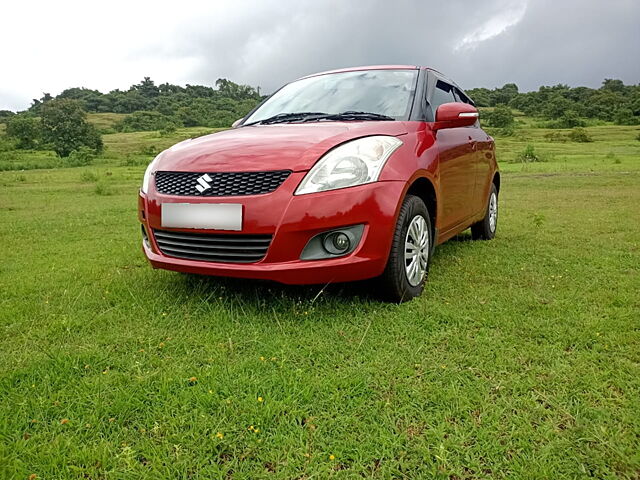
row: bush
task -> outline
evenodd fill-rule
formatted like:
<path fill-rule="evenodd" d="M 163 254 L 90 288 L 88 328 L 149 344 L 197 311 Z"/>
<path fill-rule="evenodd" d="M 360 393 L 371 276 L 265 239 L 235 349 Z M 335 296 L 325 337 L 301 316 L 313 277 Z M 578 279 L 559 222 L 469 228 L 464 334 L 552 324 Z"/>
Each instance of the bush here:
<path fill-rule="evenodd" d="M 161 137 L 167 137 L 173 135 L 177 130 L 177 128 L 175 124 L 170 124 L 162 128 L 159 133 Z"/>
<path fill-rule="evenodd" d="M 108 196 L 113 194 L 113 191 L 109 184 L 104 180 L 99 180 L 96 184 L 94 188 L 94 191 L 97 195 L 102 196 Z"/>
<path fill-rule="evenodd" d="M 0 110 L 0 122 L 4 121 L 14 116 L 15 114 L 14 112 L 7 110 Z"/>
<path fill-rule="evenodd" d="M 560 132 L 549 132 L 544 136 L 548 141 L 553 142 L 560 142 L 565 143 L 568 141 L 568 137 Z"/>
<path fill-rule="evenodd" d="M 628 108 L 622 108 L 617 110 L 614 116 L 614 120 L 615 124 L 620 125 L 636 125 L 640 123 L 640 117 L 634 115 L 632 110 Z"/>
<path fill-rule="evenodd" d="M 93 149 L 83 146 L 78 149 L 71 152 L 64 162 L 64 165 L 73 167 L 84 166 L 88 165 L 92 162 L 95 157 L 95 153 Z"/>
<path fill-rule="evenodd" d="M 496 106 L 494 110 L 486 115 L 487 125 L 491 127 L 502 128 L 513 128 L 515 125 L 515 120 L 511 110 L 508 106 L 504 105 Z"/>
<path fill-rule="evenodd" d="M 178 121 L 173 118 L 156 111 L 137 111 L 126 117 L 122 120 L 116 123 L 113 127 L 118 131 L 123 132 L 146 131 L 162 130 L 166 128 L 176 128 Z"/>
<path fill-rule="evenodd" d="M 579 127 L 574 128 L 569 132 L 568 137 L 571 141 L 576 142 L 583 143 L 592 142 L 593 140 L 586 129 Z"/>
<path fill-rule="evenodd" d="M 147 156 L 152 156 L 154 157 L 160 153 L 161 149 L 154 145 L 148 145 L 140 148 L 138 152 L 139 154 Z"/>
<path fill-rule="evenodd" d="M 97 182 L 98 178 L 97 174 L 94 172 L 88 171 L 86 171 L 81 174 L 80 179 L 83 182 L 91 183 L 93 182 Z"/>
<path fill-rule="evenodd" d="M 531 144 L 527 144 L 524 150 L 516 157 L 515 161 L 521 163 L 543 162 L 547 160 L 536 152 L 534 146 Z"/>
<path fill-rule="evenodd" d="M 547 123 L 549 128 L 563 128 L 585 127 L 587 123 L 581 118 L 580 118 L 576 112 L 571 110 L 567 110 L 558 120 Z"/>
<path fill-rule="evenodd" d="M 93 125 L 86 121 L 86 114 L 82 109 L 79 101 L 68 99 L 59 99 L 43 103 L 41 110 L 42 132 L 44 141 L 51 144 L 55 152 L 61 157 L 67 157 L 75 150 L 85 147 L 96 153 L 102 152 L 103 145 L 101 137 Z"/>
<path fill-rule="evenodd" d="M 38 147 L 42 140 L 41 129 L 41 124 L 39 118 L 22 115 L 14 115 L 6 122 L 6 135 L 11 138 L 17 140 L 16 148 L 21 149 L 34 149 Z"/>

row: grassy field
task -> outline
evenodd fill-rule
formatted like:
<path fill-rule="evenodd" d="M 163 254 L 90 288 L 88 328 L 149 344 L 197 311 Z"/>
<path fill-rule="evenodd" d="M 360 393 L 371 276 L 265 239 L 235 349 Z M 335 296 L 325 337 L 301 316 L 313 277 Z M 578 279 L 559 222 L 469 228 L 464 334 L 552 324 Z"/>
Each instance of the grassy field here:
<path fill-rule="evenodd" d="M 467 233 L 438 248 L 423 297 L 403 305 L 379 303 L 369 294 L 370 286 L 288 287 L 270 283 L 203 278 L 150 269 L 141 253 L 135 201 L 144 166 L 154 152 L 203 129 L 183 130 L 166 139 L 153 132 L 105 135 L 106 153 L 89 167 L 0 171 L 0 479 L 81 479 L 432 478 L 450 479 L 512 478 L 640 478 L 640 144 L 637 127 L 590 126 L 594 143 L 558 143 L 545 140 L 546 129 L 523 128 L 514 136 L 497 139 L 502 170 L 501 215 L 497 239 L 473 243 Z M 528 142 L 548 160 L 542 163 L 513 163 Z M 39 162 L 20 152 L 18 162 Z"/>

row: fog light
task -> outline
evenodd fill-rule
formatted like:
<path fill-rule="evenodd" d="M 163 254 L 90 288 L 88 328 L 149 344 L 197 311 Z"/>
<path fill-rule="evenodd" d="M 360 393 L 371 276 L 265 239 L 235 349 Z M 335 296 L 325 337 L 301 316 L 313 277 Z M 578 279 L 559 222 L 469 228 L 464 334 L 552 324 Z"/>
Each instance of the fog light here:
<path fill-rule="evenodd" d="M 334 230 L 322 232 L 316 235 L 310 239 L 300 255 L 301 260 L 317 260 L 333 258 L 344 256 L 354 251 L 361 240 L 364 229 L 364 224 L 358 224 L 339 228 Z"/>
<path fill-rule="evenodd" d="M 348 249 L 350 245 L 350 243 L 349 239 L 346 234 L 340 232 L 334 235 L 333 236 L 333 244 L 336 249 L 342 252 Z"/>
<path fill-rule="evenodd" d="M 349 250 L 351 246 L 351 242 L 349 237 L 346 233 L 342 232 L 335 232 L 337 233 L 332 233 L 326 236 L 324 239 L 323 245 L 326 251 L 332 254 L 336 255 L 341 254 Z"/>

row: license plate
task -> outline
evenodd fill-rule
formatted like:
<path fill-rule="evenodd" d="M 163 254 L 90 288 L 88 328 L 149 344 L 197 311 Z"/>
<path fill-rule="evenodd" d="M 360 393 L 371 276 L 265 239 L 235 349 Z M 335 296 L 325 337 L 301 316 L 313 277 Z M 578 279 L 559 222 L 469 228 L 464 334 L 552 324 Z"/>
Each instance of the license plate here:
<path fill-rule="evenodd" d="M 201 203 L 197 204 L 181 203 L 164 203 L 161 207 L 161 222 L 163 227 L 172 228 L 210 229 L 240 231 L 242 230 L 242 204 L 217 204 Z"/>

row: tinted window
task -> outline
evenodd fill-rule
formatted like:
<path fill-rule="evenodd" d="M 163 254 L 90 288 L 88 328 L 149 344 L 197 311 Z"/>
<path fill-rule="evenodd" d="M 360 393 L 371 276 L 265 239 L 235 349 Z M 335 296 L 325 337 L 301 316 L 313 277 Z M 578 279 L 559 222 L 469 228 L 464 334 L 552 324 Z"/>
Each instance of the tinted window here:
<path fill-rule="evenodd" d="M 440 105 L 445 103 L 456 102 L 453 92 L 453 87 L 445 82 L 438 80 L 431 99 L 431 106 L 433 110 L 434 114 L 437 109 Z"/>
<path fill-rule="evenodd" d="M 468 97 L 458 89 L 454 87 L 454 91 L 456 99 L 459 102 L 470 104 L 472 104 L 472 103 Z"/>
<path fill-rule="evenodd" d="M 299 80 L 286 85 L 270 98 L 247 119 L 247 123 L 259 121 L 281 113 L 316 112 L 335 114 L 347 111 L 361 111 L 382 114 L 401 120 L 408 119 L 415 92 L 418 70 L 368 70 L 319 75 Z"/>

